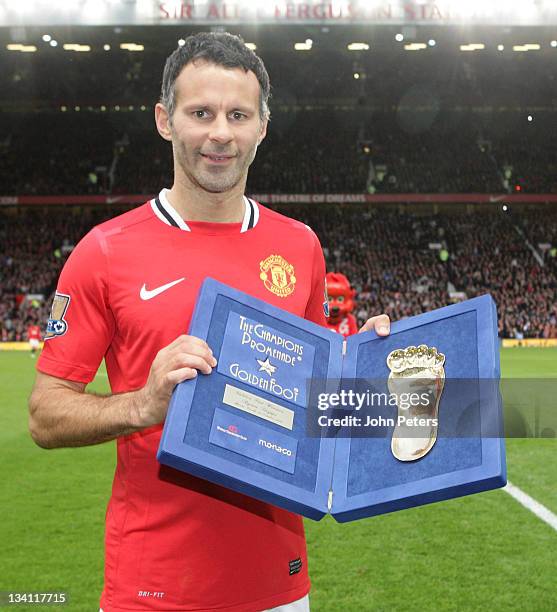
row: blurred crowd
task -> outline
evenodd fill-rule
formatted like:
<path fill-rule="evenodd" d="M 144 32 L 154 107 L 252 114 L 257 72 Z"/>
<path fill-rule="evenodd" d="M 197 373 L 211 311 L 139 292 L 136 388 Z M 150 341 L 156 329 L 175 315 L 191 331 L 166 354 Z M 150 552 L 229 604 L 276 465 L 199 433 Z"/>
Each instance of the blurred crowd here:
<path fill-rule="evenodd" d="M 296 206 L 282 209 L 283 214 L 302 220 L 313 228 L 321 240 L 329 271 L 340 271 L 347 275 L 356 291 L 356 316 L 360 324 L 369 316 L 382 312 L 397 320 L 488 292 L 492 294 L 498 306 L 500 336 L 508 338 L 557 338 L 557 213 L 541 209 L 503 212 L 477 209 L 473 212 L 427 214 L 395 211 L 382 207 L 348 205 Z M 25 339 L 28 325 L 36 323 L 44 329 L 51 300 L 61 268 L 73 245 L 94 225 L 121 212 L 121 208 L 108 209 L 67 207 L 47 209 L 6 209 L 0 213 L 0 335 L 3 341 Z"/>
<path fill-rule="evenodd" d="M 25 340 L 28 326 L 36 324 L 45 329 L 51 303 L 61 269 L 74 244 L 94 225 L 107 218 L 107 212 L 89 208 L 42 209 L 28 209 L 23 212 L 7 209 L 0 214 L 0 340 L 5 341 L 18 341 Z"/>
<path fill-rule="evenodd" d="M 336 207 L 326 214 L 301 208 L 295 216 L 302 218 L 320 234 L 326 257 L 328 270 L 342 271 L 350 278 L 357 293 L 357 318 L 360 324 L 371 314 L 385 312 L 395 320 L 447 305 L 463 297 L 470 298 L 489 292 L 498 304 L 499 336 L 509 338 L 557 338 L 557 213 L 544 213 L 545 220 L 540 223 L 540 212 L 521 213 L 487 212 L 424 215 L 373 209 L 364 212 L 354 207 Z"/>
<path fill-rule="evenodd" d="M 448 113 L 431 126 L 417 129 L 427 118 L 426 111 L 398 113 L 378 113 L 360 116 L 357 111 L 276 111 L 272 117 L 267 138 L 260 146 L 248 180 L 248 193 L 512 193 L 557 193 L 557 161 L 553 153 L 553 143 L 557 137 L 557 125 L 552 117 L 537 116 L 538 125 L 529 125 L 525 117 L 520 130 L 508 116 L 494 119 L 491 126 L 479 126 L 475 114 Z M 153 194 L 171 183 L 173 174 L 171 148 L 156 132 L 151 112 L 137 110 L 115 113 L 55 113 L 51 115 L 17 115 L 0 117 L 0 195 Z M 497 122 L 501 122 L 510 129 L 501 133 Z"/>

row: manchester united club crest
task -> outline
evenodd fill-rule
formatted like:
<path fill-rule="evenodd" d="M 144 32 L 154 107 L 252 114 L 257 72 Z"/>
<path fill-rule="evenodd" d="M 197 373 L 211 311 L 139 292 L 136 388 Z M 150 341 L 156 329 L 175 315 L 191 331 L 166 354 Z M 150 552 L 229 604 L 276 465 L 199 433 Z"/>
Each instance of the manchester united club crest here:
<path fill-rule="evenodd" d="M 294 273 L 294 267 L 290 264 L 280 255 L 271 255 L 260 262 L 260 277 L 267 289 L 279 297 L 283 298 L 289 296 L 294 292 L 296 280 Z"/>

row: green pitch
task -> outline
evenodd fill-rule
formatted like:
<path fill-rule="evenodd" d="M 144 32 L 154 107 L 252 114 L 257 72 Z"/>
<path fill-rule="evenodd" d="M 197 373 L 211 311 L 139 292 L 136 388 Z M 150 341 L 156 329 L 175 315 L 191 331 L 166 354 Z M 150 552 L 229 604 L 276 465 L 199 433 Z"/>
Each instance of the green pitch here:
<path fill-rule="evenodd" d="M 557 533 L 502 491 L 495 491 L 342 525 L 327 517 L 320 523 L 306 521 L 310 570 L 313 586 L 311 599 L 313 612 L 468 610 L 557 610 L 555 578 L 557 574 Z M 2 416 L 0 446 L 2 455 L 0 591 L 66 591 L 71 601 L 63 610 L 96 611 L 102 583 L 104 513 L 110 490 L 115 458 L 115 443 L 88 448 L 45 451 L 35 446 L 28 435 L 26 402 L 34 375 L 34 362 L 27 353 L 0 353 L 0 409 Z M 509 480 L 557 513 L 557 488 L 556 439 L 507 439 Z M 557 377 L 557 349 L 505 349 L 502 354 L 503 377 Z M 98 377 L 92 387 L 98 391 L 107 391 L 106 377 Z M 505 400 L 512 408 L 523 399 L 510 397 Z M 37 610 L 37 606 L 20 606 L 17 610 Z"/>

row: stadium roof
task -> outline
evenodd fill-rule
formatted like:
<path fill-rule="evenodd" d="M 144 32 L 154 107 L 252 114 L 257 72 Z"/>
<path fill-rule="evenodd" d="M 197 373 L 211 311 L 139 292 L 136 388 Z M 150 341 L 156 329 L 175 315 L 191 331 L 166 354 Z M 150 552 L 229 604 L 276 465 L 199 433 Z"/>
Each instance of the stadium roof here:
<path fill-rule="evenodd" d="M 435 0 L 301 0 L 238 0 L 234 2 L 223 0 L 61 0 L 55 3 L 48 0 L 27 0 L 23 2 L 0 0 L 0 26 L 37 25 L 151 25 L 184 22 L 196 24 L 234 24 L 257 23 L 288 24 L 297 23 L 325 25 L 355 23 L 411 25 L 418 23 L 467 26 L 474 25 L 505 25 L 526 26 L 557 24 L 557 7 L 552 0 Z"/>

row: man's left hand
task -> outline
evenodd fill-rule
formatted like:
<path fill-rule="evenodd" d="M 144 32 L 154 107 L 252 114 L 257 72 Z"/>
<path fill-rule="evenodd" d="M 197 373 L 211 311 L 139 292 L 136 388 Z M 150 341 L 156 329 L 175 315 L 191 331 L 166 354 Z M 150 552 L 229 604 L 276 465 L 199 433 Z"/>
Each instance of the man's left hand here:
<path fill-rule="evenodd" d="M 390 331 L 390 318 L 385 314 L 381 314 L 376 316 L 369 318 L 360 329 L 358 333 L 369 331 L 375 331 L 376 334 L 380 336 L 385 336 L 389 335 Z"/>

